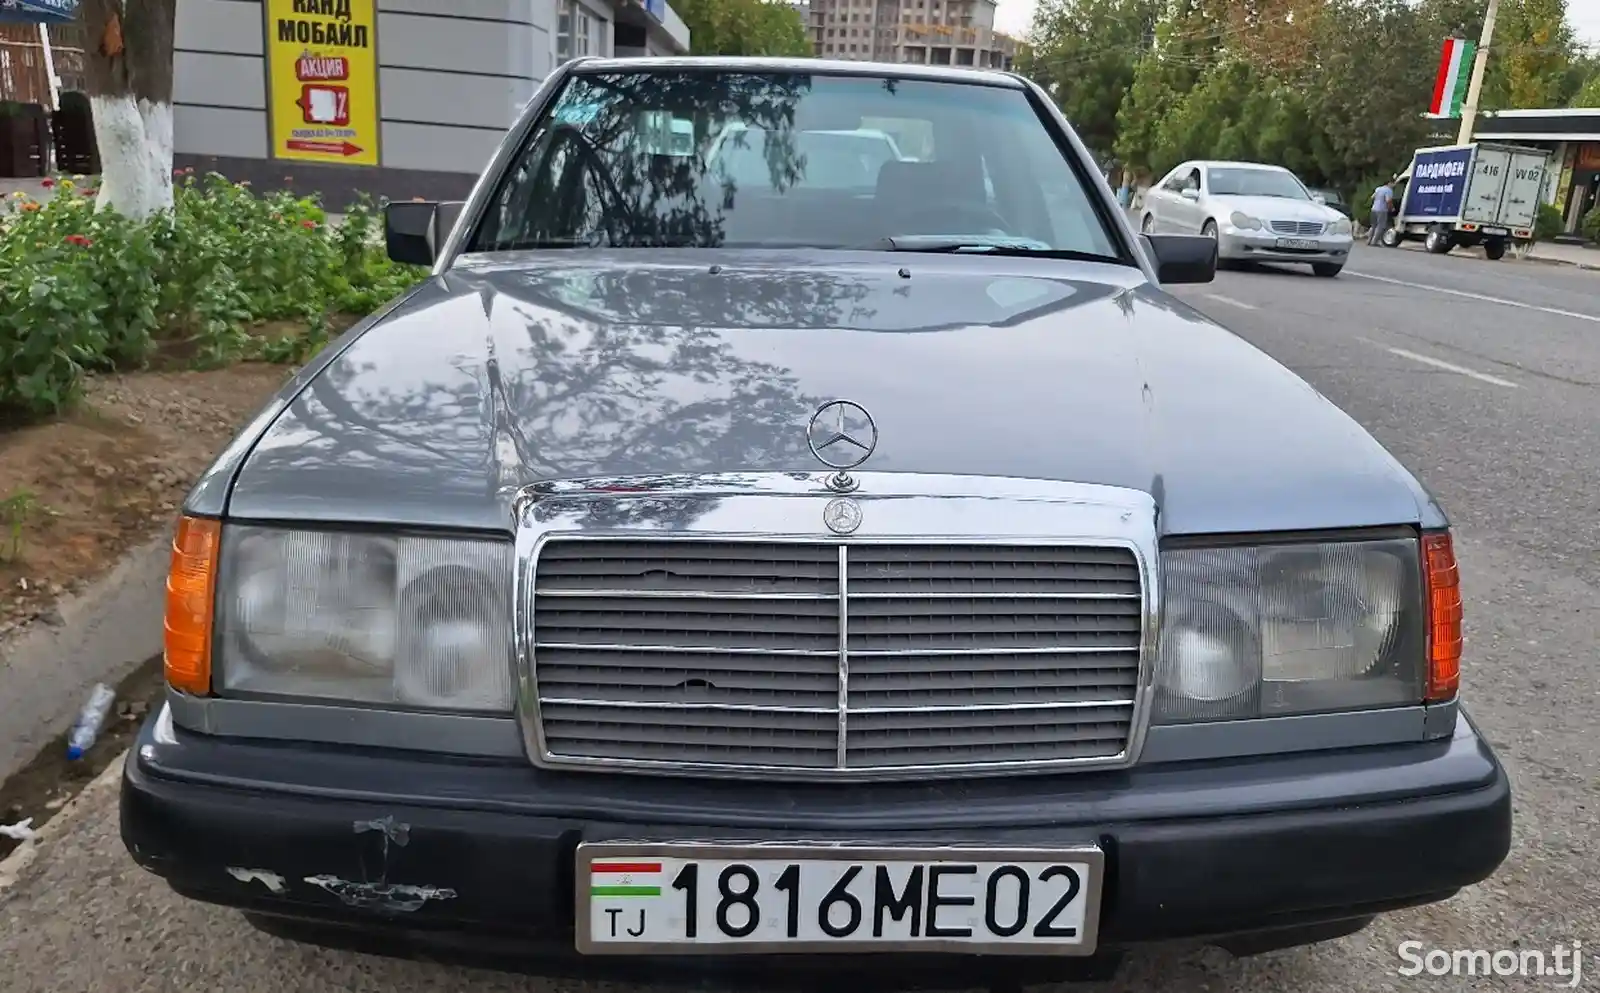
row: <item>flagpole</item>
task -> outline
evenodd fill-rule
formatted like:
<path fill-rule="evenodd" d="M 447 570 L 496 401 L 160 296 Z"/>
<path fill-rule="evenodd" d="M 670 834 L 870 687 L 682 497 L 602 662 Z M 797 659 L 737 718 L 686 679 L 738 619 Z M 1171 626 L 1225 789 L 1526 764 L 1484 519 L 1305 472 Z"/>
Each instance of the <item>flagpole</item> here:
<path fill-rule="evenodd" d="M 1491 43 L 1495 26 L 1499 0 L 1489 0 L 1479 44 L 1476 53 L 1468 92 L 1463 106 L 1457 144 L 1471 143 Z"/>

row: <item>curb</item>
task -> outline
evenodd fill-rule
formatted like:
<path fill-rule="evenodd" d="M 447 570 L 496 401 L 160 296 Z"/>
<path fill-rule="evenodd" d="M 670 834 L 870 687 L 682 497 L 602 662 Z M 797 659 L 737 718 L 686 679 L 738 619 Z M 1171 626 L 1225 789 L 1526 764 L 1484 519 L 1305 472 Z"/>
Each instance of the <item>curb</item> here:
<path fill-rule="evenodd" d="M 0 898 L 19 883 L 25 870 L 36 860 L 41 846 L 76 823 L 83 816 L 86 803 L 104 792 L 116 791 L 128 755 L 126 751 L 110 762 L 103 771 L 80 790 L 36 831 L 33 838 L 22 843 L 0 862 Z"/>
<path fill-rule="evenodd" d="M 115 685 L 162 648 L 162 604 L 170 551 L 170 529 L 131 549 L 80 594 L 61 598 L 56 605 L 56 623 L 35 622 L 14 636 L 0 639 L 0 754 L 0 783 L 7 780 L 32 758 L 43 745 L 67 728 L 82 706 L 89 687 L 100 681 Z"/>

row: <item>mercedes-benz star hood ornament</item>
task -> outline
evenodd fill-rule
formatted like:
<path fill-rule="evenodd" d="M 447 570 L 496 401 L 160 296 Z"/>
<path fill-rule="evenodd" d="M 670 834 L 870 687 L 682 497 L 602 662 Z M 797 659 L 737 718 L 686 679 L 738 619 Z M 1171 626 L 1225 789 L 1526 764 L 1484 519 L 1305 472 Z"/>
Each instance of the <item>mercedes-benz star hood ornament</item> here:
<path fill-rule="evenodd" d="M 858 484 L 846 471 L 862 464 L 874 453 L 878 440 L 878 430 L 869 412 L 860 405 L 848 400 L 838 399 L 823 404 L 813 413 L 807 428 L 807 442 L 812 454 L 825 465 L 838 471 L 828 481 L 828 487 L 843 492 L 854 490 Z"/>

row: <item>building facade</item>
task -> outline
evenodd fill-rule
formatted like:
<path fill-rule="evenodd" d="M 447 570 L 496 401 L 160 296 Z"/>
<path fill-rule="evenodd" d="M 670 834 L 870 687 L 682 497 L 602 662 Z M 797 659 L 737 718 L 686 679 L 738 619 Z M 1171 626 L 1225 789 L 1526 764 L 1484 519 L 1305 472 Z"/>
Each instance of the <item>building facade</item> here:
<path fill-rule="evenodd" d="M 1014 64 L 1017 42 L 994 28 L 997 0 L 808 0 L 806 21 L 817 56 L 836 59 L 962 66 L 1010 70 Z"/>
<path fill-rule="evenodd" d="M 393 199 L 462 199 L 536 88 L 562 61 L 576 57 L 686 54 L 690 32 L 665 0 L 310 0 L 178 0 L 175 40 L 174 166 L 250 181 L 256 187 L 319 194 L 332 210 L 346 206 L 361 192 Z"/>
<path fill-rule="evenodd" d="M 1480 117 L 1473 129 L 1474 139 L 1545 148 L 1553 153 L 1544 195 L 1545 202 L 1555 206 L 1562 214 L 1564 231 L 1571 236 L 1579 233 L 1583 217 L 1600 206 L 1600 108 L 1504 110 Z"/>

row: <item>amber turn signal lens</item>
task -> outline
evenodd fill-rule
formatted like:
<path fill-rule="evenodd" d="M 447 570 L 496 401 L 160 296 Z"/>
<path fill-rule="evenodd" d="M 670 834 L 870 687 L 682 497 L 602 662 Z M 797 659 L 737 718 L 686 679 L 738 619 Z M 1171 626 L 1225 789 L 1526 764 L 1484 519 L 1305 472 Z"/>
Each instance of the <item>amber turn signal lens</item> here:
<path fill-rule="evenodd" d="M 167 583 L 164 628 L 164 672 L 167 683 L 173 688 L 195 695 L 209 695 L 211 682 L 211 642 L 215 581 L 221 528 L 219 521 L 184 516 L 179 519 L 173 543 L 171 561 Z"/>
<path fill-rule="evenodd" d="M 1463 603 L 1459 583 L 1459 573 L 1450 533 L 1430 533 L 1423 536 L 1422 545 L 1427 604 L 1429 674 L 1426 698 L 1430 703 L 1453 699 L 1458 692 L 1463 641 Z"/>

